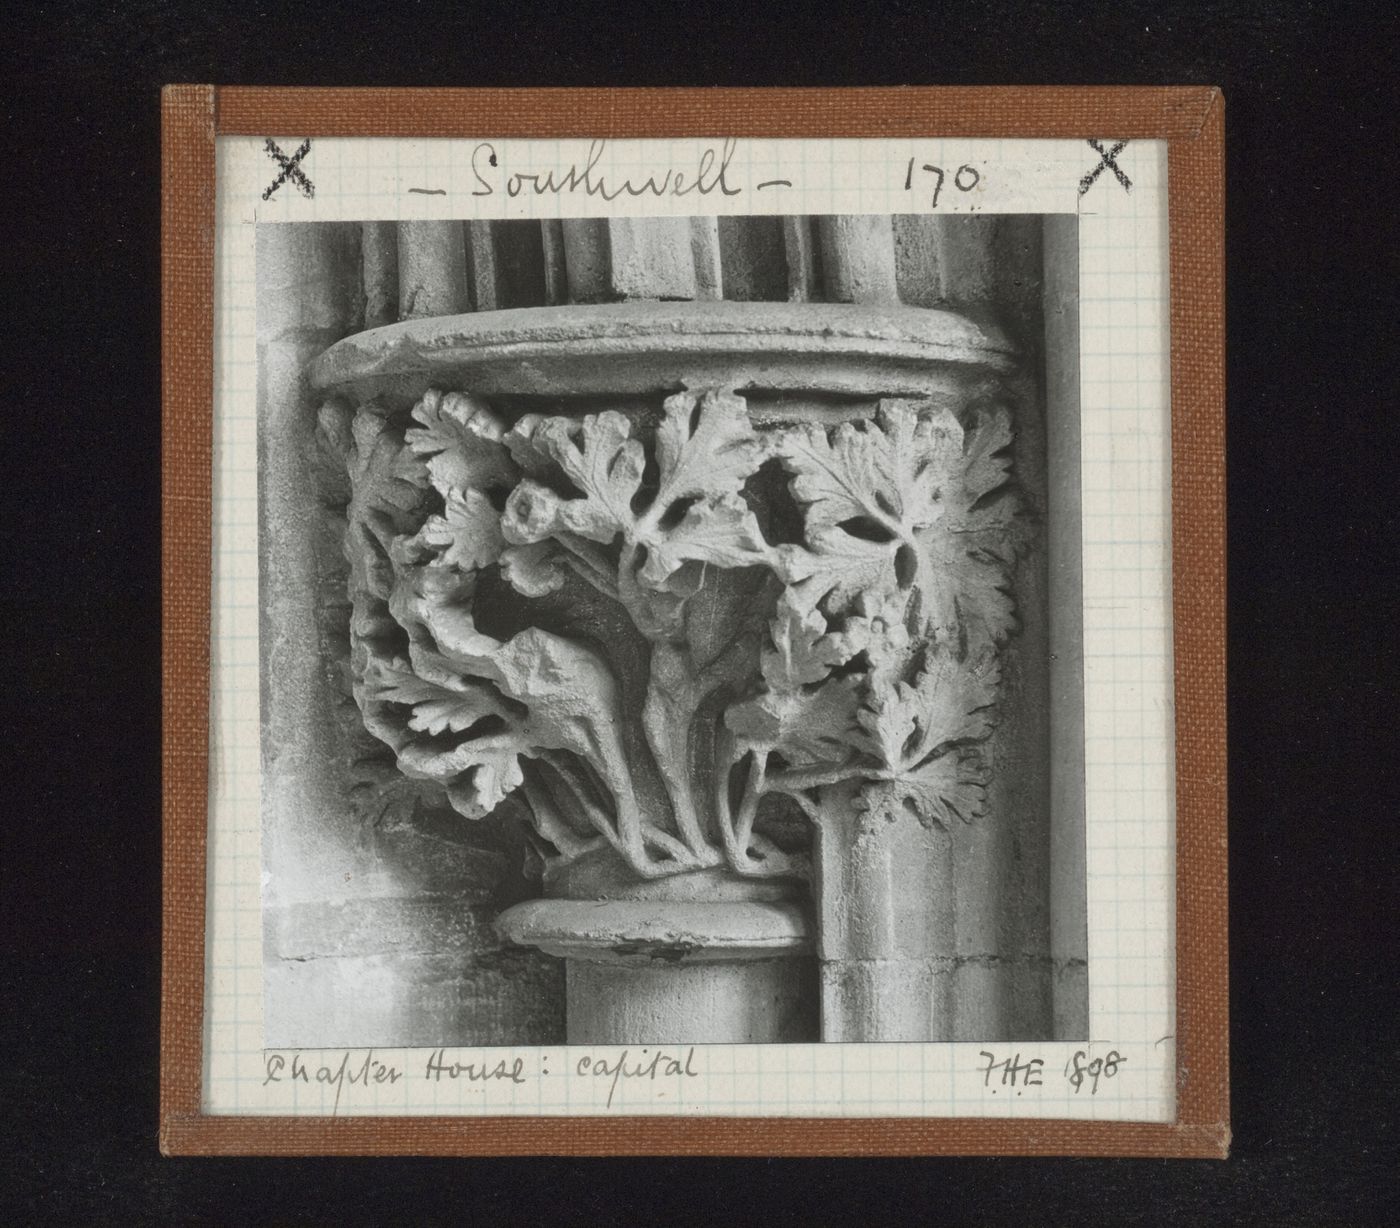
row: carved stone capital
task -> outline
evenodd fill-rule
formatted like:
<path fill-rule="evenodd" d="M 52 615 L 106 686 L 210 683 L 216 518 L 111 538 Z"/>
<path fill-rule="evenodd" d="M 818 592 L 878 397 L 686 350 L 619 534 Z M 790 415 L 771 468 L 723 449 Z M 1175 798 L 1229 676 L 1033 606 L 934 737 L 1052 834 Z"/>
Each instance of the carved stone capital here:
<path fill-rule="evenodd" d="M 771 882 L 781 897 L 835 882 L 834 848 L 845 879 L 864 881 L 850 835 L 915 822 L 933 830 L 982 816 L 1001 686 L 1000 648 L 1016 628 L 1011 571 L 1030 530 L 1011 471 L 1010 361 L 1004 341 L 955 314 L 899 309 L 717 303 L 547 309 L 411 322 L 356 335 L 321 356 L 314 377 L 334 395 L 322 413 L 322 433 L 348 476 L 349 670 L 365 727 L 392 750 L 401 774 L 469 820 L 511 805 L 527 818 L 548 894 L 602 898 L 637 883 L 708 882 L 706 902 L 613 902 L 584 919 L 553 905 L 522 905 L 502 920 L 509 935 L 590 965 L 637 964 L 622 951 L 702 953 L 764 959 L 763 919 L 785 918 L 785 953 L 802 950 L 789 904 L 719 901 L 735 884 Z M 689 908 L 709 919 L 691 932 Z"/>

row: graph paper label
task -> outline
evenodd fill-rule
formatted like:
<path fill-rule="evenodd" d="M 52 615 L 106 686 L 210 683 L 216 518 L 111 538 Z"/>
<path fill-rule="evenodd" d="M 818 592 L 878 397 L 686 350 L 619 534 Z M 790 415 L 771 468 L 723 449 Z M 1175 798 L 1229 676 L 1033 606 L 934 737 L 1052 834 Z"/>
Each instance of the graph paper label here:
<path fill-rule="evenodd" d="M 211 736 L 204 1104 L 208 1114 L 960 1116 L 1172 1121 L 1175 1110 L 1174 840 L 1166 144 L 1152 141 L 798 140 L 705 139 L 522 141 L 485 134 L 470 140 L 329 139 L 285 134 L 218 139 Z M 1061 967 L 1035 983 L 1045 1001 L 1011 1010 L 1008 1018 L 1044 1017 L 1043 1027 L 951 1041 L 815 1040 L 788 1043 L 334 1046 L 273 1044 L 267 1030 L 262 714 L 268 683 L 260 663 L 259 454 L 258 227 L 306 223 L 689 218 L 886 218 L 947 216 L 1061 218 L 1073 239 L 1075 326 L 1076 381 L 1078 457 L 1073 489 L 1082 595 L 1074 620 L 1082 635 L 1082 833 L 1073 852 L 1087 926 L 1084 1031 L 1078 1039 L 1056 1039 L 1052 1001 Z M 1054 384 L 1056 332 L 1045 322 L 1032 383 Z M 1052 832 L 1041 846 L 1005 852 L 1002 860 L 1062 857 Z M 955 970 L 972 986 L 980 954 Z M 1054 963 L 1053 917 L 1046 931 L 1044 960 Z M 1053 456 L 1038 480 L 1043 490 L 1055 484 Z M 1056 592 L 1053 560 L 1038 582 Z"/>

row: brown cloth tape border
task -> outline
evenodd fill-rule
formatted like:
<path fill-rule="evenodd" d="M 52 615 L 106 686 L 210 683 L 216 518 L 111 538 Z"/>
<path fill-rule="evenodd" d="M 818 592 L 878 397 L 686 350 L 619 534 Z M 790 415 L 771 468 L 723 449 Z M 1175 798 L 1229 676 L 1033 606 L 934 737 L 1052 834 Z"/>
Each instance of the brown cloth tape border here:
<path fill-rule="evenodd" d="M 1219 94 L 1208 88 L 1069 87 L 1023 88 L 878 87 L 857 89 L 661 88 L 616 89 L 386 89 L 221 87 L 217 92 L 218 135 L 275 135 L 436 137 L 448 136 L 645 138 L 681 135 L 753 137 L 984 137 L 1196 139 Z"/>
<path fill-rule="evenodd" d="M 208 791 L 213 389 L 215 170 L 212 88 L 178 87 L 164 91 L 162 118 L 162 701 L 163 837 L 161 1083 L 161 1123 L 199 1112 L 202 1080 L 207 799 Z"/>
<path fill-rule="evenodd" d="M 160 1146 L 168 1154 L 272 1154 L 843 1155 L 912 1154 L 1225 1156 L 1229 1145 L 1225 714 L 1223 98 L 1206 87 L 529 90 L 282 89 L 183 85 L 166 87 L 162 99 L 163 909 Z M 646 136 L 1128 138 L 1169 140 L 1171 340 L 1172 549 L 1176 717 L 1178 1114 L 1175 1124 L 1000 1119 L 584 1118 L 341 1118 L 204 1116 L 201 1107 L 208 778 L 215 135 L 466 136 L 483 134 L 505 137 Z"/>

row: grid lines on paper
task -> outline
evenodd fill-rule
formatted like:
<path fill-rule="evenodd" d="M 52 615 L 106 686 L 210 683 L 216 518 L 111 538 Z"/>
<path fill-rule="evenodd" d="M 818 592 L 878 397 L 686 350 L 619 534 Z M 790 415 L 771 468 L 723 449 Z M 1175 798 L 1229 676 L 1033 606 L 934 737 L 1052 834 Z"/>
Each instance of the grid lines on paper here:
<path fill-rule="evenodd" d="M 1133 141 L 1118 159 L 1135 184 L 1127 194 L 1107 175 L 1080 201 L 1075 185 L 1096 159 L 1083 142 L 931 141 L 745 141 L 735 167 L 791 179 L 770 210 L 802 214 L 920 212 L 904 182 L 910 156 L 951 166 L 976 160 L 1006 168 L 1006 212 L 1079 212 L 1080 326 L 1090 1009 L 1091 1037 L 1130 1050 L 1143 1063 L 1112 1098 L 1089 1099 L 1060 1084 L 1032 1100 L 988 1097 L 977 1069 L 978 1045 L 710 1046 L 701 1083 L 672 1090 L 668 1098 L 624 1089 L 612 1113 L 823 1116 L 998 1115 L 1170 1119 L 1173 1105 L 1174 872 L 1169 519 L 1166 147 Z M 216 389 L 205 1103 L 209 1113 L 324 1113 L 332 1107 L 325 1087 L 264 1083 L 262 1020 L 263 954 L 260 887 L 258 581 L 254 220 L 362 220 L 448 216 L 581 216 L 576 202 L 472 198 L 471 141 L 317 139 L 304 166 L 317 183 L 310 201 L 288 189 L 261 203 L 269 165 L 259 138 L 222 138 L 219 143 L 215 370 Z M 488 1090 L 418 1078 L 425 1051 L 384 1051 L 413 1076 L 342 1102 L 340 1111 L 371 1114 L 459 1113 L 592 1114 L 602 1110 L 598 1089 L 567 1073 L 578 1055 L 560 1047 L 527 1051 L 552 1074 Z M 696 142 L 622 143 L 616 168 L 640 171 L 662 154 L 682 162 Z M 544 164 L 574 157 L 578 142 L 497 142 Z M 650 213 L 682 215 L 699 211 L 693 199 L 648 205 Z M 1048 1068 L 1079 1046 L 1044 1044 Z M 403 194 L 413 183 L 442 186 L 447 197 Z M 718 211 L 761 211 L 719 200 Z"/>

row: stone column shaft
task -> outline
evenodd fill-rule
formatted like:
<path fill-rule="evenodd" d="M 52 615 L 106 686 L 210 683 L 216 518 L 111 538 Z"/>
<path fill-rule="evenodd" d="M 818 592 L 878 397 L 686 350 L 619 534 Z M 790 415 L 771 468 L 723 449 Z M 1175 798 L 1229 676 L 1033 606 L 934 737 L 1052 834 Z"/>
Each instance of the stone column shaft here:
<path fill-rule="evenodd" d="M 952 846 L 948 833 L 923 826 L 911 815 L 892 824 L 882 818 L 872 821 L 853 811 L 848 798 L 831 799 L 817 829 L 815 893 L 819 902 L 822 1039 L 840 1042 L 929 1042 L 953 1039 L 952 995 L 955 903 Z"/>
<path fill-rule="evenodd" d="M 555 899 L 519 904 L 501 917 L 498 928 L 512 941 L 537 946 L 567 963 L 567 1028 L 569 1044 L 655 1045 L 798 1042 L 817 1039 L 811 997 L 808 927 L 803 911 L 794 904 L 738 900 L 710 903 L 674 899 L 590 901 Z"/>

